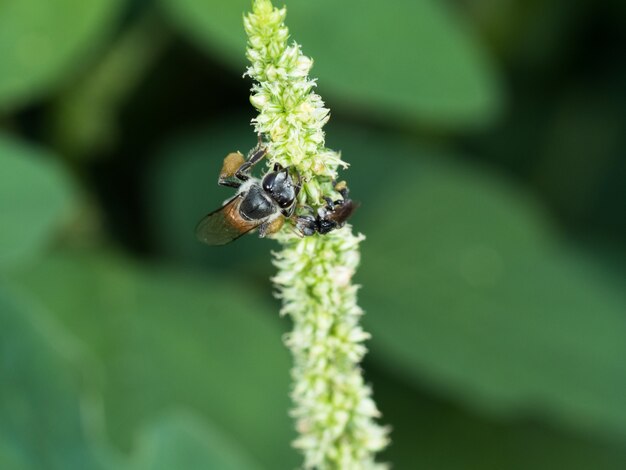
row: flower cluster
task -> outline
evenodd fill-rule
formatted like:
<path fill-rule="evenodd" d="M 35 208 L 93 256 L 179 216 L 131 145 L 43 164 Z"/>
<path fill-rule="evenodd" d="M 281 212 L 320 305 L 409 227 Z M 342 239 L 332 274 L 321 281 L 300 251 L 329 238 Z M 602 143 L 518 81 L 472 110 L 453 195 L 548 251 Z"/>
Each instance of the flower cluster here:
<path fill-rule="evenodd" d="M 357 286 L 352 284 L 352 278 L 359 261 L 359 244 L 364 236 L 354 236 L 350 225 L 326 234 L 300 238 L 287 228 L 276 236 L 283 249 L 274 255 L 278 273 L 273 279 L 283 303 L 281 314 L 290 316 L 295 326 L 284 340 L 294 356 L 292 397 L 296 405 L 293 411 L 299 436 L 294 445 L 304 452 L 304 468 L 356 470 L 385 467 L 374 462 L 374 454 L 386 446 L 388 430 L 374 422 L 380 414 L 371 397 L 371 389 L 365 384 L 359 364 L 366 352 L 363 342 L 370 336 L 358 325 L 362 312 L 357 303 Z M 337 153 L 325 147 L 324 125 L 330 116 L 321 99 L 313 90 L 316 83 L 307 76 L 313 63 L 295 43 L 288 44 L 289 33 L 284 23 L 286 10 L 274 8 L 269 0 L 254 0 L 252 12 L 245 17 L 244 22 L 249 39 L 247 54 L 251 64 L 247 72 L 256 82 L 252 90 L 251 102 L 260 113 L 254 121 L 257 132 L 270 138 L 267 144 L 270 164 L 277 162 L 286 167 L 294 167 L 305 181 L 299 203 L 315 207 L 321 205 L 324 197 L 336 198 L 333 185 L 339 166 L 346 166 Z"/>
<path fill-rule="evenodd" d="M 278 161 L 283 167 L 292 166 L 297 168 L 304 182 L 302 200 L 313 206 L 321 205 L 324 193 L 334 195 L 332 181 L 336 178 L 338 166 L 347 166 L 338 153 L 326 148 L 323 127 L 329 118 L 329 113 L 320 96 L 313 92 L 315 81 L 307 77 L 314 61 L 302 54 L 300 47 L 297 43 L 288 44 L 289 32 L 284 23 L 286 8 L 278 9 L 273 7 L 270 0 L 260 0 L 253 3 L 253 12 L 244 18 L 244 24 L 248 37 L 247 57 L 251 63 L 246 73 L 256 81 L 252 89 L 251 102 L 260 113 L 254 121 L 257 133 L 268 136 L 270 140 L 267 146 L 271 164 Z"/>
<path fill-rule="evenodd" d="M 372 455 L 386 446 L 388 431 L 372 420 L 380 415 L 371 397 L 371 390 L 364 383 L 359 364 L 366 351 L 362 342 L 370 337 L 358 324 L 362 312 L 356 301 L 357 287 L 350 282 L 359 261 L 358 245 L 363 236 L 353 236 L 349 226 L 325 235 L 295 240 L 291 237 L 286 240 L 283 250 L 275 255 L 275 264 L 279 270 L 273 280 L 279 289 L 279 295 L 283 302 L 281 314 L 290 316 L 294 323 L 293 331 L 286 336 L 285 342 L 292 352 L 295 364 L 291 374 L 295 383 L 292 396 L 296 406 L 292 413 L 297 421 L 297 430 L 301 434 L 294 444 L 305 453 L 305 468 L 334 469 L 358 469 L 375 468 Z"/>

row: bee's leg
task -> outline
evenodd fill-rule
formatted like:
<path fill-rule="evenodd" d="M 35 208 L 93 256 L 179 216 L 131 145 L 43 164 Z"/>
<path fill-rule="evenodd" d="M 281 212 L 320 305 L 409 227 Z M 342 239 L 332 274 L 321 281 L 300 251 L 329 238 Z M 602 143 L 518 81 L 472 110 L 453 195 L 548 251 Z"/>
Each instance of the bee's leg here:
<path fill-rule="evenodd" d="M 259 146 L 253 150 L 248 160 L 242 163 L 238 169 L 236 170 L 235 175 L 239 180 L 245 181 L 249 179 L 249 175 L 251 168 L 267 155 L 267 147 Z M 262 144 L 260 140 L 260 145 Z"/>
<path fill-rule="evenodd" d="M 247 180 L 248 178 L 243 179 L 238 177 L 236 174 L 239 169 L 245 162 L 244 156 L 239 152 L 232 152 L 225 157 L 220 175 L 218 179 L 218 184 L 231 187 L 237 188 L 241 186 L 241 182 Z"/>
<path fill-rule="evenodd" d="M 284 224 L 285 219 L 283 215 L 280 216 L 269 222 L 264 223 L 259 226 L 259 236 L 262 237 L 276 233 L 281 229 Z"/>
<path fill-rule="evenodd" d="M 342 181 L 333 185 L 336 191 L 340 193 L 340 194 L 344 200 L 348 200 L 349 196 L 349 190 L 346 181 Z"/>

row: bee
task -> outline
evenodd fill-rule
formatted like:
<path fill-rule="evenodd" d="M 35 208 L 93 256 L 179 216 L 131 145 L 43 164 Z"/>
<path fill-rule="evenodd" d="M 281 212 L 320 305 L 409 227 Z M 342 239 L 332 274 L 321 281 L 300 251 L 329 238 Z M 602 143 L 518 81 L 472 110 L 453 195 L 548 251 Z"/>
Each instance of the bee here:
<path fill-rule="evenodd" d="M 225 157 L 218 181 L 220 185 L 236 188 L 237 192 L 235 196 L 224 203 L 221 207 L 202 218 L 196 228 L 196 235 L 199 240 L 210 245 L 225 245 L 258 228 L 260 238 L 277 232 L 283 226 L 285 219 L 292 217 L 295 211 L 296 200 L 301 188 L 301 181 L 299 176 L 295 180 L 288 169 L 276 163 L 272 170 L 259 179 L 251 176 L 251 169 L 266 156 L 267 152 L 259 136 L 259 144 L 250 153 L 250 157 L 246 160 L 240 152 L 231 153 Z"/>
<path fill-rule="evenodd" d="M 316 233 L 323 235 L 343 226 L 347 220 L 353 213 L 359 204 L 352 201 L 349 197 L 349 191 L 346 182 L 343 181 L 335 185 L 335 190 L 341 195 L 342 199 L 333 201 L 330 197 L 324 197 L 326 205 L 320 208 L 316 211 L 309 207 L 304 208 L 310 213 L 298 216 L 296 220 L 296 229 L 304 236 L 310 236 Z"/>

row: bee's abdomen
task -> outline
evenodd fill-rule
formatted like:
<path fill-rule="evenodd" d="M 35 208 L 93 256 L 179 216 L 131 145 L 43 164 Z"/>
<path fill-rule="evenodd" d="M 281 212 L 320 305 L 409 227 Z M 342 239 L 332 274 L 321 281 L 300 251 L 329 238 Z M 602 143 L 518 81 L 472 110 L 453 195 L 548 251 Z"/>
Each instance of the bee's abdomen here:
<path fill-rule="evenodd" d="M 260 186 L 252 185 L 240 205 L 240 213 L 243 218 L 250 220 L 257 220 L 265 218 L 273 214 L 277 209 L 263 189 Z"/>

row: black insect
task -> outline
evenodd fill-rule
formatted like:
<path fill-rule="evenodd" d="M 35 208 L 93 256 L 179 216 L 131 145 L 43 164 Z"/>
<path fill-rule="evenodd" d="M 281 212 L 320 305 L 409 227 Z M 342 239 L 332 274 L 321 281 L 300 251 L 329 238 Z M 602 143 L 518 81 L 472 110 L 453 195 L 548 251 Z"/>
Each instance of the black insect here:
<path fill-rule="evenodd" d="M 261 180 L 250 175 L 252 167 L 267 155 L 267 150 L 259 140 L 259 145 L 252 151 L 248 160 L 239 152 L 229 154 L 225 159 L 218 183 L 222 185 L 237 188 L 237 194 L 231 199 L 225 202 L 223 206 L 205 216 L 196 227 L 196 234 L 199 240 L 210 245 L 224 245 L 258 228 L 260 237 L 275 233 L 283 226 L 285 218 L 289 218 L 294 214 L 296 199 L 301 188 L 300 178 L 294 179 L 290 174 L 289 168 L 284 168 L 277 163 Z"/>
<path fill-rule="evenodd" d="M 324 198 L 327 204 L 316 211 L 309 207 L 307 207 L 309 214 L 299 215 L 296 220 L 296 227 L 303 236 L 310 236 L 316 233 L 322 234 L 326 234 L 335 229 L 342 227 L 358 206 L 359 205 L 349 198 L 349 191 L 345 182 L 341 182 L 334 187 L 341 194 L 342 199 L 334 201 L 330 198 Z"/>

